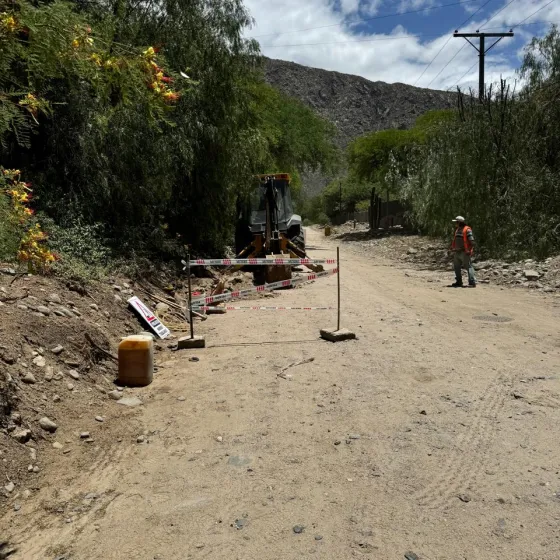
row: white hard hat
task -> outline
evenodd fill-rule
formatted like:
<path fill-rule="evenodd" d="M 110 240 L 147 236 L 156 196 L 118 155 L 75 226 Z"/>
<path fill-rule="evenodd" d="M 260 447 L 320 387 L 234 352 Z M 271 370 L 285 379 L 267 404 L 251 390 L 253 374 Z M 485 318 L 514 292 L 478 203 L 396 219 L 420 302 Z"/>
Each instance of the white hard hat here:
<path fill-rule="evenodd" d="M 453 220 L 451 221 L 456 222 L 464 222 L 466 221 L 464 217 L 462 216 L 458 216 Z"/>

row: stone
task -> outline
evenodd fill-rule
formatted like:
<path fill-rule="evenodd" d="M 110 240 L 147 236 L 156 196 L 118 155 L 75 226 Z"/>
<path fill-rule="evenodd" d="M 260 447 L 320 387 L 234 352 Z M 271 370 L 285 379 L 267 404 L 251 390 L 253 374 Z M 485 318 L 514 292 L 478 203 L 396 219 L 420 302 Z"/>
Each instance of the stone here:
<path fill-rule="evenodd" d="M 58 372 L 54 375 L 53 379 L 57 381 L 59 381 L 63 379 L 63 375 L 62 372 Z"/>
<path fill-rule="evenodd" d="M 535 281 L 539 279 L 541 275 L 537 271 L 529 269 L 525 269 L 523 272 L 525 278 L 530 281 Z"/>
<path fill-rule="evenodd" d="M 21 428 L 23 429 L 17 429 L 11 433 L 11 437 L 20 443 L 27 443 L 31 438 L 32 434 L 31 430 Z"/>
<path fill-rule="evenodd" d="M 216 436 L 216 441 L 221 443 L 222 441 L 223 443 L 223 438 L 222 436 L 218 436 L 217 438 Z"/>
<path fill-rule="evenodd" d="M 250 457 L 238 456 L 230 456 L 228 460 L 228 464 L 234 466 L 238 467 L 242 467 L 247 466 L 251 464 L 252 460 Z"/>
<path fill-rule="evenodd" d="M 304 532 L 305 528 L 304 526 L 300 525 L 295 525 L 293 528 L 293 532 L 296 534 L 300 534 Z"/>
<path fill-rule="evenodd" d="M 16 274 L 16 270 L 12 268 L 2 268 L 0 271 L 1 273 L 13 276 L 17 275 Z"/>
<path fill-rule="evenodd" d="M 556 291 L 555 289 L 549 286 L 547 287 L 545 287 L 543 291 L 546 293 L 552 293 Z"/>
<path fill-rule="evenodd" d="M 143 435 L 141 435 L 137 437 L 136 441 L 139 445 L 140 444 L 145 442 L 145 436 Z"/>
<path fill-rule="evenodd" d="M 362 437 L 358 434 L 349 434 L 349 439 L 354 440 L 358 440 Z"/>
<path fill-rule="evenodd" d="M 67 375 L 71 377 L 71 378 L 75 380 L 79 380 L 80 378 L 80 377 L 79 373 L 75 370 L 72 369 L 67 371 Z"/>
<path fill-rule="evenodd" d="M 121 296 L 117 295 L 119 294 L 114 294 L 114 301 L 117 303 L 121 303 L 123 301 L 121 297 Z"/>
<path fill-rule="evenodd" d="M 64 307 L 59 307 L 58 310 L 65 316 L 69 318 L 74 318 L 75 316 L 68 308 Z"/>
<path fill-rule="evenodd" d="M 467 503 L 471 501 L 471 498 L 467 495 L 465 494 L 461 494 L 457 496 L 462 502 Z"/>
<path fill-rule="evenodd" d="M 55 293 L 51 293 L 47 298 L 47 301 L 51 303 L 57 304 L 61 305 L 62 301 L 59 295 Z"/>
<path fill-rule="evenodd" d="M 62 317 L 64 316 L 64 313 L 59 309 L 54 309 L 53 312 L 55 315 Z"/>
<path fill-rule="evenodd" d="M 45 381 L 50 382 L 53 380 L 53 368 L 49 366 L 46 370 L 45 375 L 44 377 Z"/>
<path fill-rule="evenodd" d="M 90 308 L 95 311 L 99 311 L 99 306 L 97 304 L 93 303 L 89 305 Z"/>
<path fill-rule="evenodd" d="M 117 401 L 117 405 L 118 404 L 129 407 L 135 407 L 143 404 L 143 403 L 139 398 L 135 397 L 122 397 L 121 399 Z"/>
<path fill-rule="evenodd" d="M 48 316 L 51 314 L 51 310 L 48 307 L 44 306 L 38 306 L 37 309 L 38 312 L 44 314 L 42 315 Z"/>
<path fill-rule="evenodd" d="M 27 384 L 35 384 L 36 382 L 36 380 L 33 374 L 31 373 L 27 373 L 22 379 L 23 382 Z"/>
<path fill-rule="evenodd" d="M 412 255 L 417 254 L 418 252 L 418 250 L 414 248 L 410 248 L 407 250 L 407 254 Z"/>
<path fill-rule="evenodd" d="M 413 552 L 406 552 L 404 555 L 405 560 L 420 560 L 418 556 Z"/>
<path fill-rule="evenodd" d="M 170 309 L 169 305 L 168 305 L 164 303 L 160 302 L 156 304 L 155 310 L 157 315 L 160 316 L 164 315 L 168 313 Z"/>
<path fill-rule="evenodd" d="M 317 535 L 314 537 L 316 541 L 321 541 L 323 538 L 323 536 L 321 535 Z"/>
<path fill-rule="evenodd" d="M 90 433 L 88 432 L 84 432 L 80 433 L 80 438 L 82 439 L 86 439 L 90 438 Z"/>
<path fill-rule="evenodd" d="M 64 347 L 62 345 L 58 345 L 51 349 L 52 354 L 58 355 L 60 354 L 64 351 Z"/>
<path fill-rule="evenodd" d="M 38 473 L 40 472 L 40 468 L 38 466 L 34 466 L 33 469 L 33 473 L 37 474 Z"/>
<path fill-rule="evenodd" d="M 28 310 L 28 307 L 26 305 L 22 304 L 18 304 L 17 307 L 18 309 L 23 310 Z"/>
<path fill-rule="evenodd" d="M 39 424 L 42 429 L 49 432 L 50 433 L 55 433 L 58 428 L 57 424 L 51 420 L 47 417 L 43 417 L 39 420 Z"/>
<path fill-rule="evenodd" d="M 67 385 L 67 389 L 70 391 L 72 391 L 74 389 L 74 385 L 72 383 L 68 383 Z"/>
<path fill-rule="evenodd" d="M 122 287 L 118 285 L 114 285 L 113 288 L 116 291 L 120 292 L 122 291 Z"/>
<path fill-rule="evenodd" d="M 234 522 L 234 527 L 235 525 L 236 529 L 240 530 L 248 524 L 248 520 L 245 518 L 239 518 L 241 519 L 236 519 Z"/>
<path fill-rule="evenodd" d="M 20 426 L 22 423 L 22 417 L 20 413 L 15 412 L 13 413 L 12 413 L 10 417 L 13 422 L 18 426 Z"/>
<path fill-rule="evenodd" d="M 79 367 L 81 363 L 79 360 L 75 359 L 66 359 L 64 363 L 69 367 L 72 369 Z"/>
<path fill-rule="evenodd" d="M 57 449 L 61 449 L 63 448 L 63 444 L 59 442 L 55 442 L 52 444 L 53 448 Z"/>
<path fill-rule="evenodd" d="M 53 402 L 57 403 L 61 401 L 61 397 L 59 395 L 55 394 L 53 397 Z"/>
<path fill-rule="evenodd" d="M 183 396 L 179 396 L 177 400 L 181 402 L 183 402 L 187 399 Z"/>
<path fill-rule="evenodd" d="M 33 364 L 38 367 L 41 368 L 45 367 L 46 365 L 46 361 L 44 357 L 40 355 L 37 355 L 33 360 Z"/>
<path fill-rule="evenodd" d="M 101 423 L 104 422 L 104 418 L 100 416 L 96 416 L 95 419 L 96 421 Z"/>
<path fill-rule="evenodd" d="M 116 390 L 114 390 L 107 393 L 110 399 L 118 401 L 119 400 L 122 398 L 122 393 Z"/>
<path fill-rule="evenodd" d="M 13 492 L 15 488 L 15 484 L 11 481 L 9 483 L 5 485 L 5 489 L 8 493 L 12 493 Z"/>
<path fill-rule="evenodd" d="M 184 349 L 205 348 L 205 338 L 201 336 L 196 336 L 196 334 L 192 340 L 189 336 L 185 337 L 179 338 L 177 345 L 178 350 Z"/>
<path fill-rule="evenodd" d="M 320 334 L 321 338 L 331 342 L 335 342 L 351 340 L 356 339 L 356 335 L 351 331 L 345 328 L 339 330 L 333 329 L 321 329 Z"/>

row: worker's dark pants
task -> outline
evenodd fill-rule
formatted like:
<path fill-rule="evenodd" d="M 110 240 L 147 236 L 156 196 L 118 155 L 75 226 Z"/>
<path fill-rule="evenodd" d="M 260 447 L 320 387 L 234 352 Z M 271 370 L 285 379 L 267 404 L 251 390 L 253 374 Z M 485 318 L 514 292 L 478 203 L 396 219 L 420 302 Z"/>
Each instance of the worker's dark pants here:
<path fill-rule="evenodd" d="M 472 265 L 471 258 L 470 254 L 463 251 L 456 251 L 454 254 L 454 267 L 457 284 L 462 284 L 462 268 L 467 269 L 468 275 L 469 285 L 476 285 L 476 279 L 474 269 Z"/>

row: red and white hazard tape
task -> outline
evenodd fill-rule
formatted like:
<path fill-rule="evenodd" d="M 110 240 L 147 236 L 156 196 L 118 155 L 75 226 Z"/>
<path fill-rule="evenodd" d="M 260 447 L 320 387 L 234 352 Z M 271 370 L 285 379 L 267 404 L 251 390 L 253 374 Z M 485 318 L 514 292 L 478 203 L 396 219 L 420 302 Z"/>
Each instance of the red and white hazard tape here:
<path fill-rule="evenodd" d="M 235 291 L 208 297 L 192 299 L 191 304 L 193 308 L 215 303 L 222 302 L 238 298 L 258 292 L 270 291 L 291 286 L 310 281 L 313 281 L 319 278 L 330 276 L 338 273 L 338 268 L 311 274 L 304 277 L 298 277 L 293 279 L 275 282 L 242 290 Z"/>
<path fill-rule="evenodd" d="M 233 310 L 276 310 L 280 311 L 287 310 L 299 310 L 303 311 L 326 310 L 332 310 L 337 308 L 331 307 L 303 307 L 281 306 L 227 306 L 219 308 L 208 306 L 201 306 L 201 307 L 192 308 L 197 311 L 207 311 L 216 309 Z"/>
<path fill-rule="evenodd" d="M 292 258 L 284 259 L 280 258 L 276 259 L 256 258 L 250 258 L 248 259 L 198 259 L 189 261 L 190 266 L 223 266 L 246 265 L 269 265 L 298 265 L 321 264 L 336 264 L 336 259 L 296 259 Z"/>

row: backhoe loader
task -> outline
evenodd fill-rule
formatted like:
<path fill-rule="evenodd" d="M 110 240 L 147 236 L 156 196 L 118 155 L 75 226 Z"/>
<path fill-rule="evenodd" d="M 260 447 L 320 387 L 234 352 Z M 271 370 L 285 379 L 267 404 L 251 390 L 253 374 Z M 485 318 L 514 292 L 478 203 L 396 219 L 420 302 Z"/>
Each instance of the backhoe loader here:
<path fill-rule="evenodd" d="M 306 259 L 305 236 L 301 217 L 293 212 L 290 188 L 291 175 L 284 173 L 279 174 L 261 175 L 257 176 L 258 186 L 250 196 L 238 199 L 238 219 L 236 231 L 236 249 L 238 258 L 297 258 Z M 291 278 L 292 266 L 279 266 L 252 267 L 256 284 L 262 284 Z M 322 266 L 306 265 L 316 272 L 321 271 Z"/>

